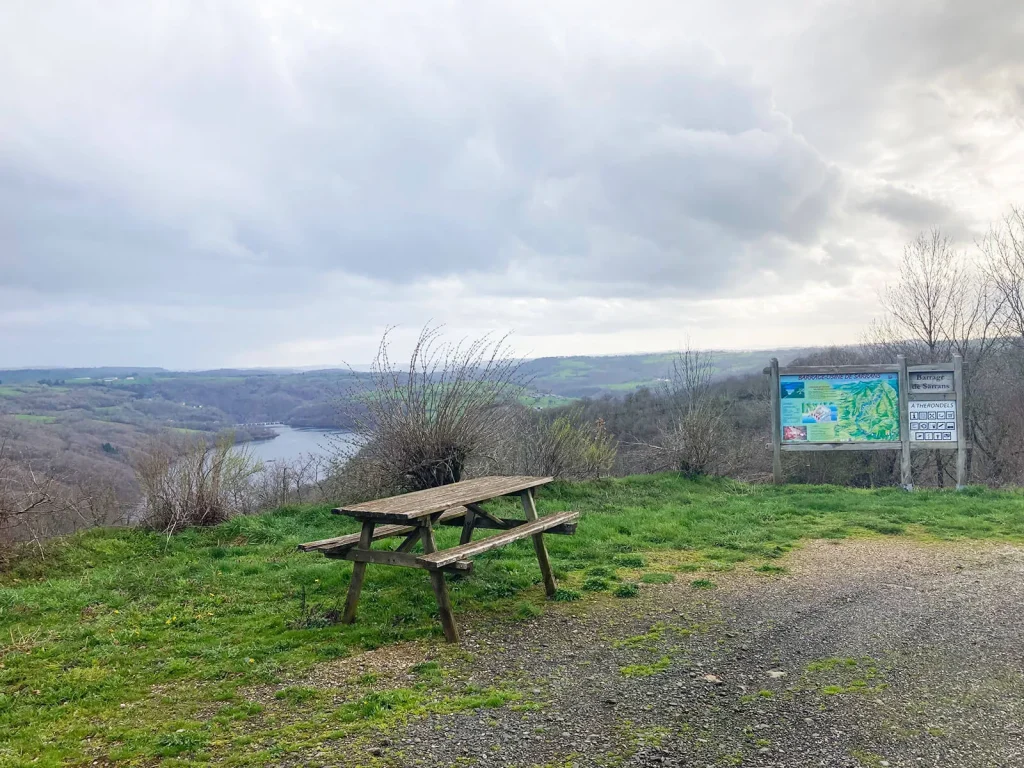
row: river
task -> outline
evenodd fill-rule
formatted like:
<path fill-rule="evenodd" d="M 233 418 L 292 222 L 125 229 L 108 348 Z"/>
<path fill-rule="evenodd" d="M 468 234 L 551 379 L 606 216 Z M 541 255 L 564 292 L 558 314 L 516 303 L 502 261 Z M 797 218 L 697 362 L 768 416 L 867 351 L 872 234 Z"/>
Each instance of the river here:
<path fill-rule="evenodd" d="M 329 456 L 336 453 L 345 446 L 355 444 L 353 433 L 341 430 L 320 428 L 296 428 L 281 425 L 271 427 L 277 434 L 276 438 L 252 441 L 245 444 L 252 457 L 263 462 L 278 461 L 289 462 L 307 455 Z"/>

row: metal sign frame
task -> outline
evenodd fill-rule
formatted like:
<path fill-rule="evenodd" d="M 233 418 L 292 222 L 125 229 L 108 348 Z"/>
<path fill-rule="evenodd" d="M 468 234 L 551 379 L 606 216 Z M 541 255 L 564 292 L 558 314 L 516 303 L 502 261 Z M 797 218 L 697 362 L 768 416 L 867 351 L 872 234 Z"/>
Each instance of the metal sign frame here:
<path fill-rule="evenodd" d="M 949 363 L 908 366 L 904 356 L 898 356 L 896 364 L 840 366 L 793 366 L 781 368 L 776 357 L 763 372 L 770 376 L 773 462 L 773 477 L 776 484 L 783 482 L 781 455 L 783 451 L 828 451 L 901 450 L 901 484 L 909 490 L 913 487 L 911 449 L 956 450 L 956 480 L 958 490 L 965 484 L 967 444 L 964 421 L 965 399 L 962 356 L 955 354 Z M 787 442 L 783 441 L 781 377 L 789 375 L 849 375 L 895 373 L 898 381 L 899 440 L 852 442 Z M 927 414 L 936 413 L 935 429 L 915 430 L 919 435 L 928 431 L 939 435 L 937 439 L 914 439 L 910 417 L 912 404 L 918 402 L 951 403 L 950 409 L 928 409 Z M 923 374 L 914 378 L 924 380 L 929 373 L 936 374 L 936 385 L 923 392 L 913 392 L 911 382 L 913 374 Z M 947 377 L 941 374 L 950 374 L 951 387 L 946 386 Z M 954 423 L 954 428 L 937 425 Z"/>

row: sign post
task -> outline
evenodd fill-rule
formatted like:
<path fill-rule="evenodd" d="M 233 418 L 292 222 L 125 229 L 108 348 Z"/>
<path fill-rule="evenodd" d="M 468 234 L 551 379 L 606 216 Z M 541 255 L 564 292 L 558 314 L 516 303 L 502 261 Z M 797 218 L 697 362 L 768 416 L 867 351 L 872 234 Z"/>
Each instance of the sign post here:
<path fill-rule="evenodd" d="M 963 366 L 959 354 L 949 363 L 909 366 L 901 354 L 895 364 L 847 366 L 794 366 L 782 368 L 774 357 L 764 372 L 770 376 L 772 416 L 773 479 L 776 484 L 783 482 L 781 456 L 782 451 L 901 450 L 900 483 L 907 490 L 913 490 L 911 454 L 912 448 L 957 449 L 957 488 L 965 484 L 967 440 L 964 427 Z"/>
<path fill-rule="evenodd" d="M 903 355 L 899 355 L 897 359 L 899 368 L 900 390 L 905 394 L 900 399 L 900 405 L 899 409 L 900 417 L 901 453 L 901 486 L 908 491 L 913 491 L 913 485 L 911 447 L 909 436 L 910 431 L 908 401 L 907 394 L 910 388 L 910 379 L 906 360 Z"/>
<path fill-rule="evenodd" d="M 968 446 L 966 437 L 965 420 L 966 401 L 963 371 L 963 361 L 961 355 L 954 355 L 953 359 L 954 373 L 954 387 L 961 399 L 956 404 L 955 419 L 957 439 L 956 479 L 958 491 L 966 485 L 966 463 Z"/>

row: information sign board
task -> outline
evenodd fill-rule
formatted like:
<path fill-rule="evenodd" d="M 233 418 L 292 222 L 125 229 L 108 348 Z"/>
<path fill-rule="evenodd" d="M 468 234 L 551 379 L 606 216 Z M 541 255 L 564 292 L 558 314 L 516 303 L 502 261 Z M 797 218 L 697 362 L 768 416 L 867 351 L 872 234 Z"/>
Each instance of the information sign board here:
<path fill-rule="evenodd" d="M 909 371 L 910 391 L 911 395 L 925 395 L 950 393 L 954 392 L 954 373 L 950 371 Z"/>
<path fill-rule="evenodd" d="M 849 373 L 780 375 L 781 430 L 783 443 L 801 443 L 900 442 L 899 391 L 898 373 Z"/>
<path fill-rule="evenodd" d="M 915 442 L 940 443 L 957 443 L 957 416 L 956 412 L 957 404 L 955 400 L 924 401 L 910 400 L 909 405 L 909 412 L 911 440 Z"/>

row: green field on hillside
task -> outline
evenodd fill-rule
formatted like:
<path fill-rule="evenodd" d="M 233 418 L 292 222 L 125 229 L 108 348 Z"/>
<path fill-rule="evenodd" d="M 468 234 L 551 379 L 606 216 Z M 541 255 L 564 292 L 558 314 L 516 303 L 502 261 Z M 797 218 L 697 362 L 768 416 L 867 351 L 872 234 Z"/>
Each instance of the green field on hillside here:
<path fill-rule="evenodd" d="M 170 537 L 134 530 L 97 530 L 51 545 L 45 559 L 26 557 L 0 578 L 0 765 L 121 764 L 286 764 L 290 752 L 417 714 L 492 706 L 521 706 L 519 689 L 479 690 L 469 682 L 448 680 L 423 665 L 407 688 L 379 693 L 370 677 L 349 680 L 342 703 L 321 688 L 279 685 L 320 663 L 400 640 L 440 636 L 434 598 L 423 571 L 370 566 L 356 625 L 333 624 L 351 574 L 351 564 L 295 551 L 296 544 L 353 530 L 351 523 L 319 507 L 287 509 Z M 693 481 L 662 475 L 549 486 L 538 493 L 541 513 L 574 508 L 582 513 L 577 535 L 547 537 L 564 598 L 597 599 L 617 592 L 625 597 L 674 577 L 712 586 L 716 570 L 739 568 L 770 574 L 784 570 L 784 554 L 803 538 L 909 535 L 942 539 L 966 537 L 1020 540 L 1024 535 L 1024 493 L 970 488 L 962 492 L 868 490 L 807 486 L 752 486 L 725 480 Z M 545 606 L 533 549 L 527 540 L 478 557 L 474 574 L 451 580 L 452 600 L 462 623 L 532 617 Z M 458 528 L 442 531 L 442 546 L 457 541 Z M 262 686 L 272 692 L 262 698 L 251 693 Z"/>

